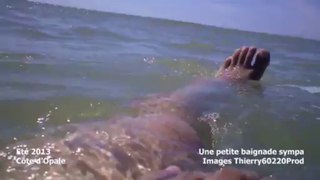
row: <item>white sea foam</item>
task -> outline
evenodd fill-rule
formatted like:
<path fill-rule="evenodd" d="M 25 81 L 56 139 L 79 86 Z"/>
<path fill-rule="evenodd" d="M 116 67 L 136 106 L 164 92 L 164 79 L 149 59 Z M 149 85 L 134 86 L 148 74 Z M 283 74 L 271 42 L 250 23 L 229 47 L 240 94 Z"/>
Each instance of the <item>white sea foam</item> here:
<path fill-rule="evenodd" d="M 303 86 L 291 84 L 287 84 L 283 85 L 280 86 L 292 87 L 295 87 L 308 92 L 312 94 L 320 93 L 320 87 L 318 86 Z"/>

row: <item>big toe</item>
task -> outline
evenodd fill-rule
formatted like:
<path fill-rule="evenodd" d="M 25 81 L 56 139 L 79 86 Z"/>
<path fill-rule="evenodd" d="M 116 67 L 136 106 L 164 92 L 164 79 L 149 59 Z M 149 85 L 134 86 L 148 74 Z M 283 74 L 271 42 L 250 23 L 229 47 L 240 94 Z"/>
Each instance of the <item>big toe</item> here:
<path fill-rule="evenodd" d="M 269 51 L 262 49 L 260 49 L 257 54 L 255 62 L 253 65 L 253 71 L 250 76 L 250 79 L 255 80 L 260 80 L 264 73 L 266 69 L 270 62 L 270 55 Z"/>

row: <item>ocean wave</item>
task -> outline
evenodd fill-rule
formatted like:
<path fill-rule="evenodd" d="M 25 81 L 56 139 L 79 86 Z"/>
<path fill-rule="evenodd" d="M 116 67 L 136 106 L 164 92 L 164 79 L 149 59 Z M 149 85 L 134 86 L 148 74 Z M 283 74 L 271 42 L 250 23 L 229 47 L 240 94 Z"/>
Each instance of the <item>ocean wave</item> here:
<path fill-rule="evenodd" d="M 52 33 L 43 30 L 43 27 L 39 26 L 36 22 L 24 21 L 10 18 L 10 17 L 6 18 L 0 18 L 0 22 L 3 27 L 1 30 L 4 33 L 10 34 L 14 34 L 15 36 L 33 39 L 37 40 L 40 39 L 50 39 L 59 38 L 53 33 Z"/>
<path fill-rule="evenodd" d="M 293 87 L 298 88 L 302 90 L 306 91 L 312 94 L 315 94 L 320 93 L 320 86 L 303 86 L 291 84 L 287 84 L 283 85 L 280 86 L 290 87 Z"/>
<path fill-rule="evenodd" d="M 119 33 L 113 32 L 103 28 L 86 26 L 79 26 L 77 27 L 70 27 L 70 29 L 69 29 L 72 33 L 72 35 L 91 37 L 97 36 L 107 38 L 126 41 L 134 41 L 135 39 L 131 37 L 127 36 L 124 35 Z"/>
<path fill-rule="evenodd" d="M 98 12 L 88 13 L 89 11 L 50 5 L 24 1 L 20 4 L 15 1 L 5 1 L 3 6 L 7 6 L 0 16 L 1 31 L 4 33 L 11 34 L 25 38 L 37 40 L 46 40 L 70 38 L 76 37 L 77 39 L 81 39 L 83 37 L 96 37 L 124 41 L 133 41 L 136 39 L 122 33 L 121 29 L 118 31 L 110 30 L 109 25 L 116 22 L 110 22 L 106 20 L 114 16 L 109 13 L 104 13 Z M 42 13 L 45 8 L 46 14 Z M 116 24 L 112 25 L 116 27 Z"/>
<path fill-rule="evenodd" d="M 51 40 L 49 39 L 63 38 L 61 37 L 57 36 L 53 34 L 43 31 L 39 29 L 33 29 L 29 28 L 31 29 L 19 29 L 15 30 L 15 33 L 23 37 L 24 37 L 36 40 Z"/>
<path fill-rule="evenodd" d="M 102 37 L 108 39 L 112 39 L 122 41 L 134 41 L 136 40 L 132 37 L 127 36 L 120 33 L 113 32 L 107 29 L 98 27 L 82 26 L 67 26 L 69 27 L 58 25 L 60 26 L 51 24 L 44 27 L 39 26 L 26 23 L 14 20 L 7 19 L 1 23 L 5 28 L 2 29 L 2 32 L 13 34 L 16 36 L 37 40 L 53 40 L 57 39 L 57 40 L 70 37 L 80 37 L 78 38 L 87 37 Z"/>
<path fill-rule="evenodd" d="M 9 52 L 0 52 L 0 62 L 3 62 L 7 60 L 11 60 L 9 61 L 11 62 L 15 60 L 28 60 L 39 59 L 44 58 L 44 55 L 36 53 L 25 53 Z"/>
<path fill-rule="evenodd" d="M 213 45 L 204 43 L 196 42 L 189 42 L 185 43 L 172 43 L 168 45 L 170 46 L 179 49 L 189 51 L 196 51 L 200 53 L 212 53 L 215 49 L 215 47 Z"/>

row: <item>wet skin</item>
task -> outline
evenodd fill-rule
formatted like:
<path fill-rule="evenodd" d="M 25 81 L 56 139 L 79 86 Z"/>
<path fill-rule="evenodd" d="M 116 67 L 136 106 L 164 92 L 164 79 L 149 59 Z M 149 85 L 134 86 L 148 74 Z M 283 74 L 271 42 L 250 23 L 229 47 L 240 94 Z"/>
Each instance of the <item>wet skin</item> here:
<path fill-rule="evenodd" d="M 220 78 L 230 80 L 260 80 L 270 62 L 270 54 L 268 51 L 261 49 L 258 50 L 254 47 L 242 47 L 241 49 L 237 49 L 232 56 L 228 57 L 225 61 L 221 66 L 216 74 L 216 78 Z M 253 62 L 254 58 L 255 54 L 256 56 L 255 62 Z"/>
<path fill-rule="evenodd" d="M 53 151 L 51 155 L 67 159 L 68 164 L 64 166 L 41 166 L 41 170 L 46 171 L 46 174 L 59 179 L 67 179 L 74 176 L 84 176 L 91 173 L 97 179 L 127 179 L 126 174 L 129 169 L 134 180 L 140 177 L 144 180 L 185 179 L 242 180 L 260 179 L 258 175 L 253 172 L 228 167 L 211 173 L 206 173 L 197 171 L 193 171 L 195 166 L 199 161 L 192 159 L 185 159 L 188 155 L 196 152 L 203 144 L 193 127 L 192 124 L 197 123 L 196 119 L 203 111 L 203 102 L 199 93 L 192 90 L 195 87 L 199 89 L 207 88 L 208 81 L 198 81 L 183 89 L 178 90 L 167 96 L 154 96 L 150 97 L 145 100 L 133 103 L 134 108 L 138 109 L 139 112 L 137 116 L 133 117 L 126 116 L 122 117 L 116 117 L 108 121 L 83 125 L 72 125 L 71 128 L 78 126 L 81 127 L 62 138 L 44 138 L 32 139 L 25 142 L 20 142 L 38 147 L 49 142 L 54 144 L 60 151 Z M 249 80 L 260 80 L 270 61 L 270 55 L 268 51 L 251 47 L 244 47 L 235 51 L 233 55 L 227 58 L 221 66 L 216 74 L 216 78 L 228 81 L 234 81 L 239 82 Z M 18 172 L 13 172 L 12 177 L 25 177 L 30 172 L 22 170 Z M 75 156 L 74 153 L 80 147 L 82 150 L 82 156 Z M 112 141 L 118 137 L 130 137 L 122 139 L 122 142 Z M 112 139 L 108 138 L 102 133 L 96 133 L 97 131 L 109 133 L 108 137 L 113 137 Z M 11 161 L 8 166 L 15 165 Z M 67 172 L 70 177 L 65 177 Z M 142 164 L 144 169 L 138 166 Z M 152 162 L 157 160 L 158 164 Z"/>
<path fill-rule="evenodd" d="M 262 49 L 258 49 L 254 47 L 243 47 L 236 50 L 232 56 L 228 57 L 220 67 L 215 77 L 218 79 L 221 79 L 229 81 L 243 81 L 250 80 L 259 81 L 262 77 L 264 73 L 270 62 L 270 53 L 266 50 Z M 169 166 L 168 168 L 156 172 L 152 172 L 142 177 L 142 180 L 152 179 L 163 180 L 167 179 L 184 180 L 224 180 L 256 180 L 261 179 L 265 180 L 270 179 L 267 177 L 261 178 L 254 172 L 232 168 L 230 167 L 223 168 L 213 173 L 206 173 L 194 171 L 182 171 L 179 167 L 175 166 Z M 179 92 L 175 95 L 173 97 L 180 100 L 186 98 L 178 93 L 181 93 Z M 195 84 L 201 86 L 204 82 Z"/>

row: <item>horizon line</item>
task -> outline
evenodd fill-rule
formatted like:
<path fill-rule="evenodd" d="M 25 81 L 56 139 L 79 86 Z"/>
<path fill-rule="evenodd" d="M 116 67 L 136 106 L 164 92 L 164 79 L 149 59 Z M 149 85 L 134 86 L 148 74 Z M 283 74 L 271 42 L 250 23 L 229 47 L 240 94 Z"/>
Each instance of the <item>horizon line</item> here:
<path fill-rule="evenodd" d="M 58 4 L 54 4 L 45 2 L 41 2 L 36 0 L 25 0 L 28 2 L 39 4 L 49 5 L 53 6 L 57 6 L 65 8 L 75 9 L 101 13 L 106 13 L 120 15 L 130 16 L 142 18 L 146 18 L 160 20 L 170 21 L 183 23 L 188 24 L 192 24 L 196 25 L 205 26 L 223 29 L 228 30 L 240 31 L 246 33 L 253 33 L 266 35 L 277 36 L 284 38 L 301 39 L 299 40 L 311 41 L 320 42 L 320 37 L 319 39 L 315 38 L 311 38 L 294 35 L 290 35 L 273 33 L 263 32 L 248 30 L 233 28 L 227 27 L 223 27 L 211 24 L 207 24 L 196 22 L 183 20 L 177 19 L 172 19 L 160 17 L 148 16 L 141 15 L 135 14 L 129 14 L 122 12 L 116 12 L 103 10 L 99 10 L 86 8 L 81 7 L 67 6 Z"/>

